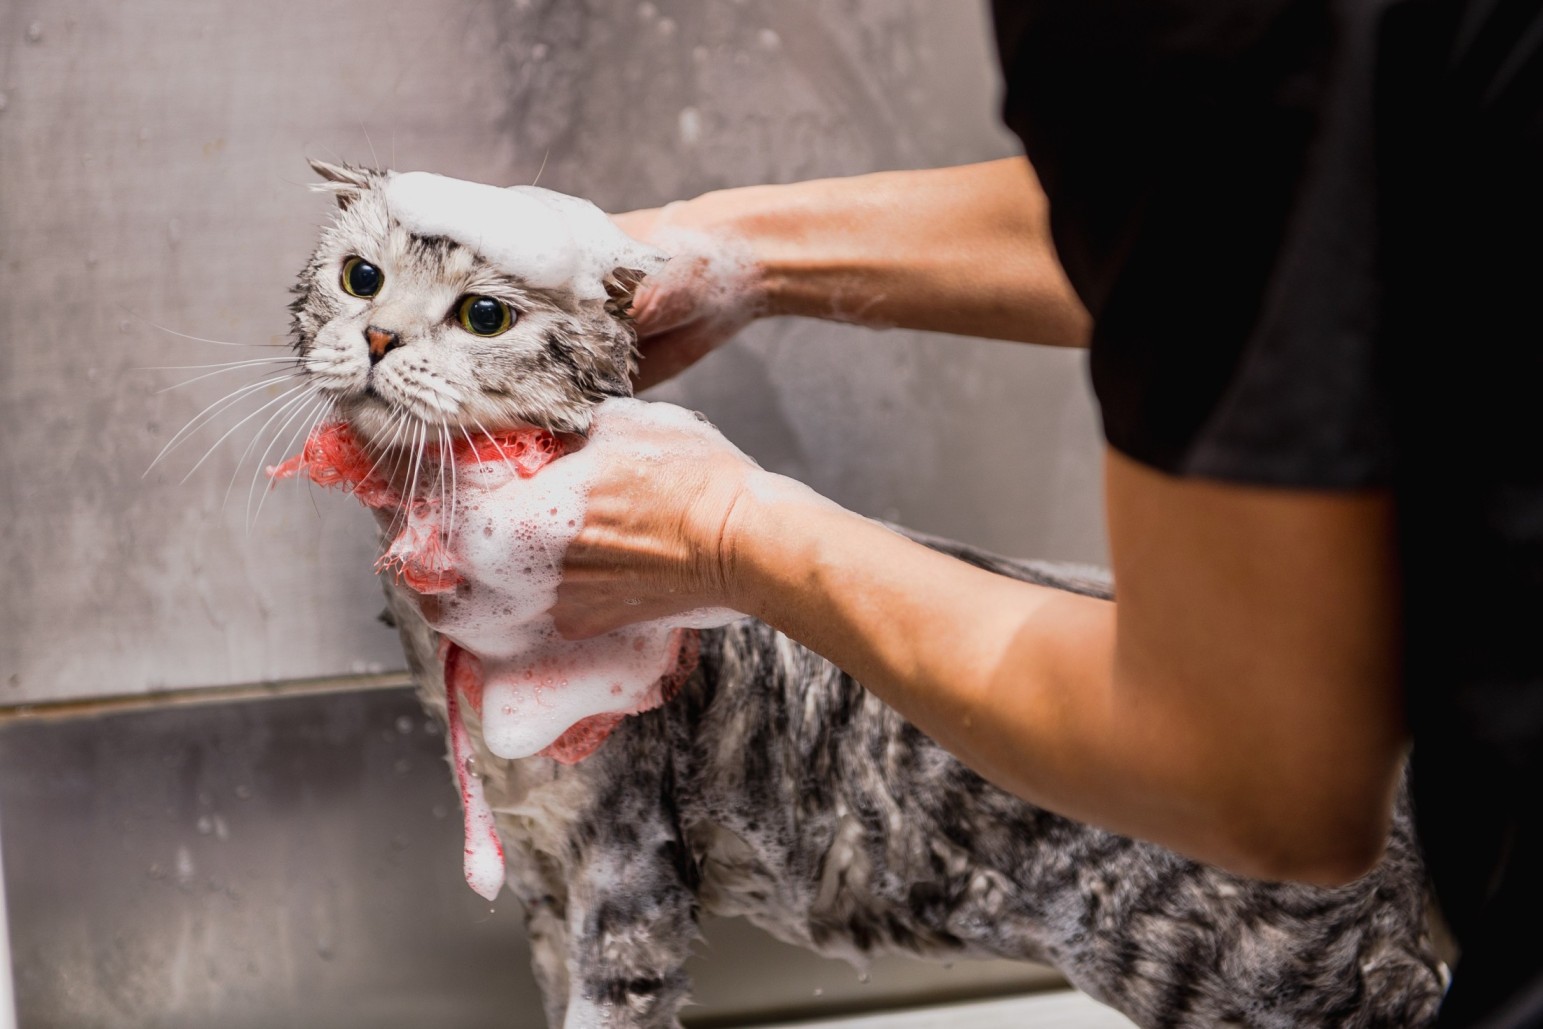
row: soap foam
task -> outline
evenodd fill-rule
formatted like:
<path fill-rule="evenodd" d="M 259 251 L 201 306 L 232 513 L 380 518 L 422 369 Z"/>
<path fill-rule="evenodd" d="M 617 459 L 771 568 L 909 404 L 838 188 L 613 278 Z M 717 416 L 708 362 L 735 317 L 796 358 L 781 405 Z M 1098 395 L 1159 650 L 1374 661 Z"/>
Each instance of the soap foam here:
<path fill-rule="evenodd" d="M 465 879 L 474 892 L 491 902 L 495 899 L 505 879 L 504 855 L 491 808 L 486 799 L 482 779 L 475 766 L 474 752 L 464 718 L 462 703 L 476 704 L 479 700 L 480 682 L 474 657 L 446 640 L 441 644 L 440 659 L 444 668 L 448 725 L 454 769 L 462 799 L 465 841 L 463 867 Z"/>
<path fill-rule="evenodd" d="M 440 597 L 433 627 L 478 660 L 483 742 L 497 756 L 515 760 L 544 752 L 579 723 L 597 716 L 635 714 L 655 707 L 664 700 L 660 684 L 679 664 L 683 643 L 678 630 L 722 625 L 744 616 L 726 609 L 701 609 L 626 627 L 589 640 L 566 640 L 557 631 L 549 613 L 556 603 L 566 548 L 582 527 L 595 447 L 624 442 L 640 461 L 690 461 L 710 442 L 724 443 L 698 415 L 669 405 L 617 399 L 600 405 L 589 446 L 560 459 L 561 443 L 540 429 L 518 430 L 454 452 L 453 497 L 446 504 L 440 475 L 424 474 L 419 497 L 404 497 L 372 471 L 376 465 L 345 424 L 334 423 L 317 428 L 302 454 L 269 471 L 276 479 L 305 473 L 316 482 L 350 489 L 360 500 L 382 512 L 398 507 L 400 529 L 377 564 L 377 571 L 393 571 L 418 592 Z M 568 745 L 549 756 L 576 761 L 594 748 Z M 638 443 L 643 428 L 665 429 L 666 444 Z M 455 525 L 444 524 L 453 510 Z"/>
<path fill-rule="evenodd" d="M 589 446 L 552 463 L 533 478 L 479 483 L 474 494 L 459 499 L 453 548 L 456 568 L 474 582 L 477 588 L 442 598 L 434 627 L 479 656 L 485 677 L 482 710 L 484 744 L 497 756 L 517 759 L 545 751 L 577 723 L 597 715 L 639 713 L 663 702 L 658 683 L 674 669 L 682 646 L 676 630 L 721 625 L 743 616 L 728 610 L 701 610 L 630 626 L 588 640 L 565 640 L 557 631 L 548 612 L 555 605 L 565 551 L 582 526 L 593 461 L 591 448 L 625 436 L 626 428 L 597 417 Z M 601 408 L 609 413 L 613 404 L 631 404 L 639 411 L 660 408 L 653 420 L 698 434 L 704 424 L 681 409 L 632 401 L 608 401 Z M 668 448 L 639 448 L 630 436 L 630 449 L 644 460 L 670 460 Z"/>
<path fill-rule="evenodd" d="M 664 254 L 622 232 L 602 210 L 585 200 L 534 186 L 499 187 L 420 172 L 393 174 L 384 190 L 390 214 L 407 230 L 424 236 L 443 236 L 474 250 L 505 273 L 536 289 L 569 291 L 582 300 L 605 300 L 605 282 L 617 268 L 651 272 L 664 265 Z"/>

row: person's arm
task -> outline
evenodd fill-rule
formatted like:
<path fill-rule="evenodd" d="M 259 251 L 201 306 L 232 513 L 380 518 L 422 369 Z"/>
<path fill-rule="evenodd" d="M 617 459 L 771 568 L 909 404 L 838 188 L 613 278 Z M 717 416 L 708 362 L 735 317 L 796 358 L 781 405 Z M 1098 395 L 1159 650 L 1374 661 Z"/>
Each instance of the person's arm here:
<path fill-rule="evenodd" d="M 640 388 L 662 380 L 724 342 L 757 316 L 794 315 L 845 321 L 872 327 L 898 327 L 1075 347 L 1086 343 L 1090 322 L 1058 263 L 1050 235 L 1048 203 L 1027 160 L 1016 158 L 972 165 L 723 190 L 663 207 L 615 216 L 624 229 L 677 255 L 668 267 L 645 283 L 634 309 L 642 354 Z"/>
<path fill-rule="evenodd" d="M 723 604 L 757 615 L 841 666 L 970 766 L 1003 788 L 1060 813 L 1158 843 L 1245 874 L 1332 884 L 1361 874 L 1381 853 L 1404 749 L 1389 501 L 1380 494 L 1334 494 L 1245 487 L 1167 477 L 1110 452 L 1106 488 L 1119 605 L 1001 578 L 928 550 L 787 480 L 755 469 L 724 443 L 660 472 L 621 452 L 598 453 L 583 530 L 570 547 L 556 616 L 561 630 L 581 636 L 638 618 L 706 604 Z M 645 450 L 661 446 L 643 424 L 618 433 Z"/>
<path fill-rule="evenodd" d="M 727 538 L 734 601 L 839 664 L 970 766 L 1005 789 L 1059 812 L 1154 842 L 1246 874 L 1332 883 L 1362 874 L 1381 853 L 1404 748 L 1388 502 L 1380 495 L 1346 496 L 1247 488 L 1164 477 L 1111 452 L 1107 466 L 1111 545 L 1119 604 L 1108 603 L 995 577 L 927 551 L 851 513 L 797 499 L 797 490 L 739 504 Z"/>

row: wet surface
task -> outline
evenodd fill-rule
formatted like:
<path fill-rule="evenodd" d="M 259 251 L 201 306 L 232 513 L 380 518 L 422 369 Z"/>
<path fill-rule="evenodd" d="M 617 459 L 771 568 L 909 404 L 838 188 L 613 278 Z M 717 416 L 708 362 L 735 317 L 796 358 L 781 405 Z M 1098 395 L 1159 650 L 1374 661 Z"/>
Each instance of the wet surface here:
<path fill-rule="evenodd" d="M 460 812 L 441 737 L 408 689 L 399 688 L 292 698 L 182 705 L 95 717 L 11 722 L 0 727 L 0 812 L 18 1006 L 21 1026 L 208 1027 L 466 1027 L 543 1025 L 518 906 L 505 894 L 491 906 L 469 890 L 462 877 Z M 1042 970 L 1002 963 L 960 963 L 951 969 L 893 959 L 876 962 L 865 983 L 850 966 L 789 948 L 737 920 L 710 922 L 692 965 L 700 1005 L 686 1011 L 689 1024 L 716 1025 L 1011 990 L 1047 981 Z"/>

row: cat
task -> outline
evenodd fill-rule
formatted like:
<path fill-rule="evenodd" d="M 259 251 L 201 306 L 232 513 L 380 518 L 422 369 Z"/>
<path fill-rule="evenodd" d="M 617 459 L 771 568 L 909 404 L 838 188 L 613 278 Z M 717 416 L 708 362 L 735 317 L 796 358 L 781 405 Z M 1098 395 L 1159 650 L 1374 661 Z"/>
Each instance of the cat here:
<path fill-rule="evenodd" d="M 855 961 L 889 950 L 940 960 L 980 956 L 1050 963 L 1082 990 L 1144 1026 L 1413 1027 L 1433 1020 L 1447 977 L 1427 931 L 1425 879 L 1407 803 L 1401 798 L 1384 858 L 1366 877 L 1336 889 L 1251 881 L 1039 809 L 988 784 L 828 661 L 753 619 L 695 633 L 696 663 L 665 704 L 618 722 L 583 761 L 496 758 L 481 742 L 476 712 L 448 710 L 445 647 L 395 576 L 384 576 L 387 602 L 425 706 L 449 723 L 464 718 L 474 755 L 451 758 L 486 794 L 506 856 L 506 884 L 523 904 L 548 1023 L 553 1027 L 674 1027 L 691 988 L 683 968 L 704 913 L 744 916 L 781 940 Z M 630 393 L 636 338 L 626 314 L 633 292 L 654 262 L 640 249 L 633 260 L 602 271 L 604 296 L 502 271 L 477 247 L 403 226 L 385 199 L 395 172 L 312 162 L 340 206 L 296 284 L 292 335 L 301 366 L 380 460 L 419 461 L 411 452 L 448 433 L 485 436 L 523 426 L 582 436 L 597 402 Z M 1110 582 L 1096 571 L 997 557 L 911 532 L 920 542 L 1003 576 L 1108 598 Z M 372 300 L 384 280 L 396 284 L 389 304 Z"/>

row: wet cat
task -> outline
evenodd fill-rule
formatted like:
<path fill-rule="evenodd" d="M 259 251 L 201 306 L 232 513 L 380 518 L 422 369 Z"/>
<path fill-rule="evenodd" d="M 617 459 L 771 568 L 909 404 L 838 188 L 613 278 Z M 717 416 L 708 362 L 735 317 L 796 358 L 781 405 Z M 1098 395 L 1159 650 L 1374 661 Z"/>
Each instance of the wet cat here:
<path fill-rule="evenodd" d="M 1445 978 L 1426 931 L 1424 877 L 1405 804 L 1401 804 L 1384 860 L 1363 879 L 1335 890 L 1248 881 L 1036 808 L 987 784 L 828 661 L 751 619 L 697 633 L 675 695 L 654 709 L 613 723 L 583 761 L 497 758 L 483 746 L 476 710 L 448 712 L 446 657 L 457 652 L 438 638 L 394 576 L 382 577 L 424 704 L 454 725 L 464 719 L 469 750 L 452 761 L 487 798 L 505 851 L 507 884 L 526 908 L 537 976 L 551 1026 L 672 1027 L 691 989 L 683 968 L 702 914 L 743 915 L 782 940 L 852 959 L 892 950 L 939 959 L 980 956 L 1050 962 L 1076 986 L 1146 1026 L 1419 1026 L 1433 1019 Z M 388 199 L 393 173 L 314 163 L 341 208 L 300 277 L 293 315 L 298 359 L 380 467 L 422 469 L 425 449 L 464 437 L 470 446 L 521 426 L 582 435 L 593 404 L 628 392 L 635 338 L 624 311 L 651 258 L 641 248 L 599 274 L 603 290 L 550 281 L 550 260 L 519 275 L 481 246 L 404 226 Z M 991 556 L 935 538 L 920 541 L 1001 575 L 1105 597 L 1111 588 L 1097 573 Z"/>

